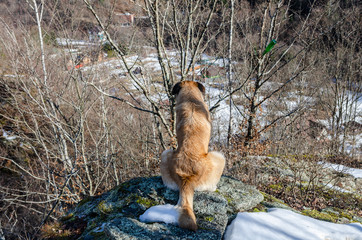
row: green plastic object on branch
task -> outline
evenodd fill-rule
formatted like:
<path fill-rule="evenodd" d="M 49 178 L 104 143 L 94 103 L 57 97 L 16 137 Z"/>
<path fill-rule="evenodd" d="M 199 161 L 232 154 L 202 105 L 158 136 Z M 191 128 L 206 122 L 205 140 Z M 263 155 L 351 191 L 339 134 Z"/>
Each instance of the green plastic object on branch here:
<path fill-rule="evenodd" d="M 264 51 L 262 55 L 263 55 L 263 56 L 267 53 L 273 48 L 276 43 L 276 40 L 273 39 L 268 45 Z"/>

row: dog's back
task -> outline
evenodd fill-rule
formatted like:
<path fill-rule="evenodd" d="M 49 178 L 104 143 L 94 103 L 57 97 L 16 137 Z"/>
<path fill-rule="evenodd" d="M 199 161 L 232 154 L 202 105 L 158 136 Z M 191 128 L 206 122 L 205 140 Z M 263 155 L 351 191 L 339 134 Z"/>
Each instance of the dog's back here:
<path fill-rule="evenodd" d="M 181 152 L 181 151 L 196 155 L 205 154 L 208 152 L 208 146 L 210 137 L 211 129 L 210 117 L 207 105 L 204 103 L 203 96 L 203 89 L 200 90 L 199 85 L 195 82 L 185 81 L 180 83 L 182 84 L 181 89 L 177 91 L 176 106 L 176 130 L 178 146 L 178 151 Z"/>
<path fill-rule="evenodd" d="M 200 83 L 189 81 L 184 81 L 176 84 L 173 89 L 172 93 L 176 96 L 176 130 L 178 146 L 176 150 L 167 150 L 162 153 L 161 158 L 161 171 L 163 182 L 169 187 L 173 189 L 179 189 L 179 200 L 178 205 L 181 207 L 180 212 L 179 223 L 180 227 L 196 231 L 197 229 L 196 218 L 193 211 L 193 198 L 195 189 L 204 190 L 214 190 L 224 168 L 225 160 L 220 153 L 212 152 L 208 152 L 208 146 L 210 138 L 211 128 L 211 123 L 208 108 L 203 99 L 204 88 Z"/>

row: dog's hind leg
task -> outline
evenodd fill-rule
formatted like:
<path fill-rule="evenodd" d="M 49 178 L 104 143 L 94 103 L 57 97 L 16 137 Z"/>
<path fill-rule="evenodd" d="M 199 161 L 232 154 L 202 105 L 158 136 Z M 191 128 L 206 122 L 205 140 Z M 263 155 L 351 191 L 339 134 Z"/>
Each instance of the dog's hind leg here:
<path fill-rule="evenodd" d="M 213 151 L 208 153 L 206 157 L 208 162 L 210 163 L 209 167 L 201 178 L 199 182 L 195 188 L 195 190 L 200 191 L 215 191 L 224 169 L 225 163 L 225 159 L 223 155 L 219 152 Z"/>
<path fill-rule="evenodd" d="M 173 153 L 174 153 L 173 149 L 169 149 L 164 151 L 163 152 L 161 155 L 161 162 L 160 166 L 161 174 L 164 185 L 171 189 L 176 190 L 180 189 L 178 187 L 178 186 L 171 176 L 174 176 L 174 172 L 173 175 L 170 171 L 170 164 L 172 164 Z"/>

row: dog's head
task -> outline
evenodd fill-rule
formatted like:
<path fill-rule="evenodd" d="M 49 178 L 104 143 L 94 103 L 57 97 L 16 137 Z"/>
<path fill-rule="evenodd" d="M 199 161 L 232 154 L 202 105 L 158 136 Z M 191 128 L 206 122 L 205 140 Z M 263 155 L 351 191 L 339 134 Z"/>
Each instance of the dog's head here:
<path fill-rule="evenodd" d="M 183 88 L 185 88 L 193 89 L 191 88 L 198 89 L 204 96 L 205 92 L 205 88 L 201 83 L 192 81 L 183 81 L 175 84 L 172 90 L 172 95 L 176 96 L 177 95 L 178 95 Z"/>

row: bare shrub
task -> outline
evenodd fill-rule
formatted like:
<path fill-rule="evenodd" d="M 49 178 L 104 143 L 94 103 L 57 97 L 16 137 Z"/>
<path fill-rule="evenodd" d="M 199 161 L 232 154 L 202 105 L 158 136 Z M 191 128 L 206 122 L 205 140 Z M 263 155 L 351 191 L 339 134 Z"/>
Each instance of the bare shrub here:
<path fill-rule="evenodd" d="M 85 196 L 97 195 L 132 177 L 153 175 L 158 172 L 158 155 L 161 150 L 156 131 L 157 127 L 152 116 L 136 110 L 129 109 L 128 105 L 107 97 L 93 87 L 100 85 L 97 77 L 75 69 L 64 70 L 68 52 L 52 55 L 52 51 L 57 51 L 50 45 L 43 45 L 43 49 L 37 44 L 40 38 L 30 35 L 25 26 L 14 27 L 3 22 L 6 31 L 0 35 L 2 50 L 9 65 L 9 72 L 0 78 L 2 107 L 0 111 L 1 129 L 3 136 L 11 134 L 15 139 L 3 137 L 0 144 L 1 154 L 1 226 L 9 237 L 13 232 L 15 237 L 36 236 L 42 224 L 61 215 L 73 204 L 79 201 Z M 110 90 L 116 86 L 111 83 L 100 87 L 106 91 Z M 120 95 L 126 94 L 122 89 L 118 89 Z"/>

